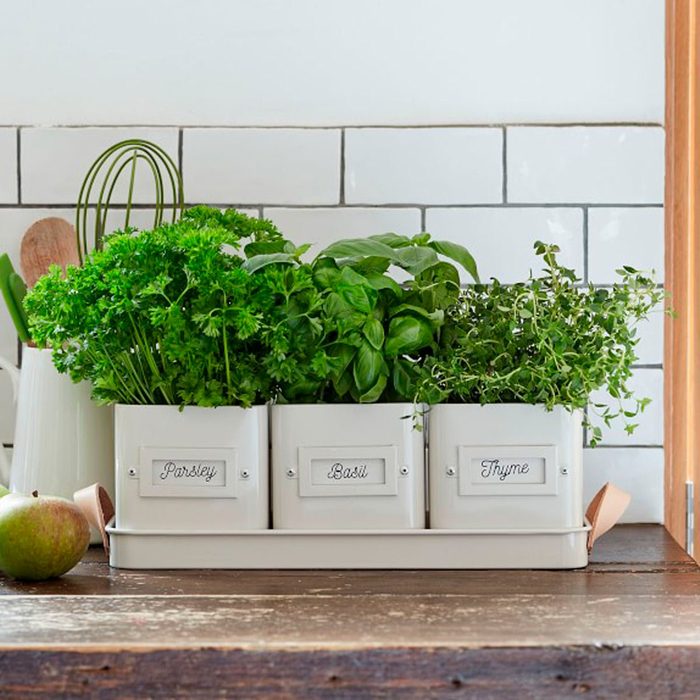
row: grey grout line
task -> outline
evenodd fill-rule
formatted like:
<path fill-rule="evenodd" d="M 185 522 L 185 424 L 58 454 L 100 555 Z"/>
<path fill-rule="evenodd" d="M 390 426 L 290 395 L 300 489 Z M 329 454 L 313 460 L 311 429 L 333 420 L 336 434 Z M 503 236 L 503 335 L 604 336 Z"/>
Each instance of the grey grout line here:
<path fill-rule="evenodd" d="M 181 177 L 183 177 L 183 135 L 184 131 L 181 127 L 178 131 L 178 143 L 177 148 L 178 168 L 180 172 Z"/>
<path fill-rule="evenodd" d="M 621 127 L 663 127 L 663 123 L 650 121 L 621 121 L 579 122 L 482 122 L 468 123 L 460 122 L 441 124 L 335 124 L 301 125 L 286 124 L 274 125 L 257 125 L 253 124 L 237 125 L 213 124 L 209 125 L 193 124 L 142 124 L 55 124 L 51 125 L 39 124 L 6 124 L 0 123 L 0 127 L 67 129 L 96 128 L 100 129 L 149 128 L 219 129 L 282 129 L 321 130 L 351 128 L 356 129 L 388 129 L 475 128 L 527 127 L 536 128 L 559 128 L 582 127 L 598 128 Z"/>
<path fill-rule="evenodd" d="M 660 444 L 632 444 L 628 445 L 599 443 L 595 448 L 588 444 L 584 444 L 583 449 L 587 450 L 624 449 L 664 449 L 664 445 Z M 14 445 L 11 443 L 2 443 L 3 447 L 12 449 Z"/>
<path fill-rule="evenodd" d="M 340 133 L 340 166 L 339 189 L 339 204 L 344 206 L 345 202 L 345 129 L 343 128 Z"/>
<path fill-rule="evenodd" d="M 584 445 L 584 449 L 589 450 L 612 449 L 664 449 L 664 444 L 606 444 L 601 442 L 595 447 L 588 445 Z"/>
<path fill-rule="evenodd" d="M 22 204 L 22 192 L 21 169 L 21 129 L 19 126 L 16 131 L 16 167 L 17 189 L 17 200 L 18 204 Z"/>
<path fill-rule="evenodd" d="M 583 280 L 585 284 L 589 284 L 589 223 L 588 208 L 583 206 L 583 264 L 584 268 L 583 273 Z"/>
<path fill-rule="evenodd" d="M 425 232 L 426 230 L 426 207 L 421 207 L 420 212 L 420 218 L 421 222 L 420 224 L 421 232 Z"/>
<path fill-rule="evenodd" d="M 507 164 L 507 128 L 503 126 L 502 131 L 502 201 L 504 204 L 508 202 L 508 179 L 507 175 L 508 171 Z"/>
<path fill-rule="evenodd" d="M 205 204 L 215 207 L 227 207 L 254 208 L 258 207 L 296 209 L 324 209 L 357 208 L 373 209 L 398 208 L 453 209 L 528 209 L 532 208 L 540 209 L 623 208 L 663 208 L 663 203 L 651 204 L 620 203 L 610 204 L 602 204 L 579 202 L 553 203 L 536 203 L 496 202 L 472 204 L 459 204 L 451 203 L 441 204 L 407 203 L 403 202 L 395 203 L 390 202 L 378 204 L 374 203 L 285 204 L 256 202 L 235 204 L 215 202 L 188 202 L 184 205 L 188 207 L 198 204 Z M 75 207 L 75 202 L 69 203 L 29 203 L 23 202 L 18 204 L 6 203 L 0 204 L 0 209 L 71 209 Z M 132 208 L 148 209 L 154 207 L 155 203 L 133 203 Z M 110 204 L 111 208 L 120 209 L 126 208 L 126 204 Z M 91 209 L 96 205 L 90 204 Z"/>

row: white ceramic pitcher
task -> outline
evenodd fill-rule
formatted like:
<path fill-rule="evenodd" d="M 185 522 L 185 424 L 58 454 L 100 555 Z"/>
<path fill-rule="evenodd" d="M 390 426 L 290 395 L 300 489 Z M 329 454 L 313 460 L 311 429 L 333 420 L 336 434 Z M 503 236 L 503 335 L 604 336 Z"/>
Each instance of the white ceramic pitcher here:
<path fill-rule="evenodd" d="M 111 406 L 99 406 L 91 401 L 89 383 L 74 384 L 68 375 L 60 374 L 53 365 L 51 351 L 24 346 L 21 372 L 7 359 L 0 357 L 0 366 L 8 372 L 11 378 L 16 406 L 16 422 L 12 462 L 8 479 L 6 454 L 0 460 L 0 481 L 9 485 L 12 491 L 30 493 L 35 490 L 43 494 L 72 498 L 75 491 L 98 481 L 113 495 L 114 465 L 113 410 Z"/>

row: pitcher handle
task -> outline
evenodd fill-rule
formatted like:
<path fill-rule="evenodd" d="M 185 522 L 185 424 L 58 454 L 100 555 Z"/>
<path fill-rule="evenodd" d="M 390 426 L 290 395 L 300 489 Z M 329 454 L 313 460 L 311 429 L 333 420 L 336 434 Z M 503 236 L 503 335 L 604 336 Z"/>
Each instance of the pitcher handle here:
<path fill-rule="evenodd" d="M 13 395 L 13 401 L 16 405 L 18 395 L 19 387 L 20 371 L 13 362 L 0 355 L 0 369 L 6 370 L 9 374 L 11 380 Z"/>

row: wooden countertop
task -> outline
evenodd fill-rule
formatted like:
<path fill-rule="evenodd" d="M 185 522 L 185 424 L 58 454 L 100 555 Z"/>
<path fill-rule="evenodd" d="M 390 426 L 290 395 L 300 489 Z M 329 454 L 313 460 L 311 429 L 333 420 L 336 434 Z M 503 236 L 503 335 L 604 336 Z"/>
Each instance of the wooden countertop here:
<path fill-rule="evenodd" d="M 440 697 L 457 692 L 466 697 L 559 697 L 589 692 L 589 697 L 700 697 L 700 570 L 660 526 L 620 526 L 600 540 L 588 568 L 577 571 L 185 571 L 179 572 L 110 570 L 100 551 L 94 548 L 69 576 L 41 584 L 18 583 L 0 577 L 0 697 L 215 697 Z"/>

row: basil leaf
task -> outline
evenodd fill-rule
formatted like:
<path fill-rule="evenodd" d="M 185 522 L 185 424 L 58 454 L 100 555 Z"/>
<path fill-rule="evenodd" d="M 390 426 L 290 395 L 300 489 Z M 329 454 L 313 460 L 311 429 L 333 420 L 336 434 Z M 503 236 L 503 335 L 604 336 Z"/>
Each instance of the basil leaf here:
<path fill-rule="evenodd" d="M 385 337 L 383 325 L 380 321 L 374 318 L 369 318 L 365 324 L 363 331 L 364 336 L 370 344 L 377 350 L 381 350 L 384 342 L 384 337 Z"/>
<path fill-rule="evenodd" d="M 334 369 L 334 375 L 339 376 L 345 372 L 355 356 L 356 352 L 356 348 L 344 343 L 336 343 L 329 348 L 328 355 L 332 358 L 332 362 Z"/>
<path fill-rule="evenodd" d="M 412 400 L 413 396 L 413 381 L 411 373 L 408 368 L 412 366 L 407 362 L 398 358 L 394 364 L 392 375 L 392 380 L 395 391 L 399 394 L 402 399 L 407 400 Z"/>
<path fill-rule="evenodd" d="M 381 375 L 373 387 L 366 392 L 360 395 L 358 399 L 360 403 L 372 403 L 377 401 L 383 393 L 387 383 L 387 378 L 385 375 Z"/>
<path fill-rule="evenodd" d="M 385 353 L 387 357 L 394 357 L 413 352 L 430 344 L 433 339 L 432 327 L 428 321 L 411 316 L 402 316 L 391 319 L 388 335 L 385 345 Z"/>
<path fill-rule="evenodd" d="M 374 349 L 369 343 L 365 341 L 360 346 L 353 364 L 353 375 L 356 387 L 362 395 L 375 385 L 382 373 L 386 368 L 382 353 Z"/>
<path fill-rule="evenodd" d="M 368 281 L 374 289 L 379 290 L 385 289 L 391 291 L 395 296 L 400 298 L 403 294 L 403 290 L 397 282 L 391 278 L 383 274 L 369 273 L 367 276 Z"/>
<path fill-rule="evenodd" d="M 432 249 L 458 263 L 468 272 L 475 282 L 480 282 L 476 263 L 473 257 L 466 248 L 456 243 L 449 241 L 430 241 L 428 244 Z"/>
<path fill-rule="evenodd" d="M 435 251 L 430 248 L 418 247 L 409 247 L 400 249 L 396 251 L 399 256 L 399 260 L 398 264 L 407 271 L 416 276 L 433 266 L 439 263 L 439 259 Z"/>
<path fill-rule="evenodd" d="M 252 273 L 269 265 L 276 264 L 295 264 L 294 256 L 288 253 L 272 253 L 268 254 L 263 254 L 254 256 L 244 261 L 241 267 L 248 272 Z"/>
<path fill-rule="evenodd" d="M 350 391 L 354 383 L 354 379 L 352 369 L 348 367 L 339 378 L 333 380 L 333 387 L 337 395 L 341 398 Z"/>
<path fill-rule="evenodd" d="M 398 248 L 410 246 L 411 242 L 408 237 L 391 232 L 369 236 L 370 239 L 383 243 L 393 248 Z"/>
<path fill-rule="evenodd" d="M 292 252 L 285 250 L 286 242 L 282 239 L 274 241 L 255 241 L 250 243 L 244 247 L 244 252 L 247 258 L 251 258 L 255 256 L 278 253 Z"/>
<path fill-rule="evenodd" d="M 396 254 L 393 248 L 386 244 L 379 241 L 368 238 L 366 239 L 346 239 L 335 242 L 323 250 L 319 255 L 329 257 L 336 259 L 347 257 L 353 257 L 377 256 L 386 258 L 392 261 L 396 260 Z"/>

